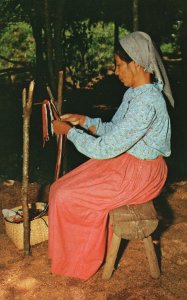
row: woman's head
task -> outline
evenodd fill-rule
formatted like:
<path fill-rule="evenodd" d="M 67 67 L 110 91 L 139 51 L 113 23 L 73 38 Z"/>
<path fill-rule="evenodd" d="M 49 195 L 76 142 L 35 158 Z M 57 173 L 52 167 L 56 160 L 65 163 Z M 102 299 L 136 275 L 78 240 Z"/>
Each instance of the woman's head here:
<path fill-rule="evenodd" d="M 144 68 L 147 72 L 152 73 L 154 72 L 154 59 L 155 61 L 154 52 L 154 46 L 151 39 L 149 35 L 143 32 L 142 32 L 136 31 L 138 32 L 133 32 L 123 37 L 119 42 L 123 50 L 138 64 Z"/>
<path fill-rule="evenodd" d="M 130 66 L 131 65 L 136 64 L 136 66 L 140 66 L 147 74 L 154 74 L 155 78 L 163 83 L 164 87 L 164 92 L 170 101 L 171 105 L 174 106 L 174 102 L 171 91 L 170 86 L 166 72 L 163 64 L 159 54 L 156 49 L 149 35 L 140 31 L 136 31 L 138 32 L 133 32 L 123 37 L 119 42 L 120 46 L 118 45 L 115 50 L 115 56 Z"/>
<path fill-rule="evenodd" d="M 121 54 L 116 54 L 115 57 L 115 75 L 117 75 L 120 81 L 127 87 L 133 87 L 133 88 L 146 84 L 151 83 L 151 74 L 144 71 L 143 67 L 142 67 L 137 64 L 132 60 L 127 62 L 127 58 L 125 59 L 124 60 L 124 55 L 122 59 L 119 55 Z"/>
<path fill-rule="evenodd" d="M 151 79 L 150 74 L 146 74 L 143 67 L 139 66 L 127 53 L 123 48 L 120 43 L 119 41 L 115 48 L 115 73 L 123 84 L 128 87 L 137 87 L 144 84 L 152 82 L 151 81 Z"/>

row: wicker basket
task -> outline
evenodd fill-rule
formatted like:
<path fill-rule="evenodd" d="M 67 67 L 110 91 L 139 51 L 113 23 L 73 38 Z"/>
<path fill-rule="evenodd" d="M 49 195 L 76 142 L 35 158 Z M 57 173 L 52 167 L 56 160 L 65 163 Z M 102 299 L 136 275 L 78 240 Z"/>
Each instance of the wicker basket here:
<path fill-rule="evenodd" d="M 34 245 L 42 242 L 48 240 L 48 217 L 49 216 L 45 215 L 41 217 L 36 219 L 35 219 L 30 222 L 30 245 Z M 24 245 L 23 238 L 23 223 L 12 223 L 8 221 L 5 218 L 5 227 L 6 233 L 8 236 L 13 242 L 19 250 L 23 249 L 23 243 Z M 35 204 L 37 209 L 42 209 L 44 203 L 40 202 L 36 202 Z M 20 206 L 13 208 L 13 210 L 17 210 L 23 208 Z M 29 204 L 29 209 L 31 206 L 31 204 Z"/>

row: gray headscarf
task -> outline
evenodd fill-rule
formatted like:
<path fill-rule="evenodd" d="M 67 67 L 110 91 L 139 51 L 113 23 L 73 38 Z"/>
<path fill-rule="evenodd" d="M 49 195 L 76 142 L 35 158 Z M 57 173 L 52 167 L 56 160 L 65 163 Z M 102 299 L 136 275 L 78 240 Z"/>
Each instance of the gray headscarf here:
<path fill-rule="evenodd" d="M 169 81 L 162 60 L 151 39 L 149 35 L 143 32 L 139 31 L 128 34 L 119 41 L 122 47 L 126 52 L 133 60 L 134 61 L 141 66 L 144 67 L 145 71 L 149 72 L 150 73 L 154 73 L 154 74 L 157 79 L 157 80 L 162 82 L 164 86 L 163 89 L 164 94 L 166 95 L 170 102 L 173 107 L 174 107 L 174 101 L 171 90 Z"/>

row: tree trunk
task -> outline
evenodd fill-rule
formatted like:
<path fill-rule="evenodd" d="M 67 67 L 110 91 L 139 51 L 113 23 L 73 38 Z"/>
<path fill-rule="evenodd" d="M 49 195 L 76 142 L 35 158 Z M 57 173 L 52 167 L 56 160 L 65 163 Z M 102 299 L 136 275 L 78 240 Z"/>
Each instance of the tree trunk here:
<path fill-rule="evenodd" d="M 36 80 L 40 85 L 46 82 L 45 66 L 43 56 L 43 48 L 42 29 L 42 25 L 40 21 L 41 20 L 34 19 L 36 20 L 31 20 L 32 29 L 36 47 Z"/>
<path fill-rule="evenodd" d="M 42 31 L 42 26 L 40 22 L 41 21 L 36 20 L 34 24 L 32 25 L 33 35 L 35 40 L 36 48 L 36 78 L 37 82 L 45 82 L 45 77 L 46 77 L 44 64 L 43 53 L 43 48 Z"/>
<path fill-rule="evenodd" d="M 186 23 L 185 19 L 187 15 L 187 7 L 183 1 L 182 9 L 183 11 L 183 21 L 181 29 L 180 40 L 180 44 L 182 56 L 183 62 L 182 66 L 183 68 L 183 69 L 185 75 L 187 71 L 187 45 L 186 41 L 187 33 L 187 21 Z M 186 83 L 187 80 L 186 75 L 183 79 L 184 79 Z"/>
<path fill-rule="evenodd" d="M 56 74 L 58 73 L 61 68 L 62 70 L 62 32 L 62 28 L 64 12 L 64 8 L 65 0 L 58 0 L 56 6 L 56 10 L 54 22 L 54 43 L 55 61 L 55 68 Z"/>
<path fill-rule="evenodd" d="M 117 21 L 115 21 L 114 24 L 114 48 L 117 44 L 119 39 L 119 25 Z"/>
<path fill-rule="evenodd" d="M 42 4 L 38 0 L 28 1 L 24 0 L 21 5 L 24 11 L 25 15 L 29 15 L 30 23 L 32 28 L 33 36 L 35 40 L 36 50 L 36 65 L 35 76 L 36 82 L 40 85 L 45 83 L 46 81 L 46 73 L 43 54 L 44 49 L 43 48 L 43 39 L 42 35 L 43 23 L 43 11 L 41 5 Z"/>
<path fill-rule="evenodd" d="M 63 104 L 62 106 L 63 102 L 63 72 L 62 70 L 58 72 L 58 92 L 57 105 L 58 111 L 60 115 L 63 113 Z"/>
<path fill-rule="evenodd" d="M 138 16 L 139 18 L 138 9 L 138 0 L 133 0 L 132 3 L 132 7 L 133 23 L 133 31 L 137 31 L 139 28 L 139 20 Z"/>
<path fill-rule="evenodd" d="M 48 0 L 44 0 L 44 16 L 45 30 L 45 34 L 47 53 L 47 63 L 49 76 L 50 84 L 54 93 L 56 85 L 55 84 L 55 75 L 53 61 L 54 57 L 53 56 L 52 37 L 52 33 L 50 21 L 50 16 L 49 11 Z"/>
<path fill-rule="evenodd" d="M 29 171 L 29 135 L 30 123 L 30 119 L 32 108 L 32 102 L 34 86 L 34 81 L 32 81 L 29 87 L 28 100 L 27 102 L 26 95 L 26 89 L 23 90 L 22 98 L 23 110 L 23 167 L 22 184 L 21 197 L 23 212 L 23 217 L 24 239 L 24 255 L 29 255 L 30 253 L 30 224 L 29 219 L 28 198 L 28 193 Z"/>

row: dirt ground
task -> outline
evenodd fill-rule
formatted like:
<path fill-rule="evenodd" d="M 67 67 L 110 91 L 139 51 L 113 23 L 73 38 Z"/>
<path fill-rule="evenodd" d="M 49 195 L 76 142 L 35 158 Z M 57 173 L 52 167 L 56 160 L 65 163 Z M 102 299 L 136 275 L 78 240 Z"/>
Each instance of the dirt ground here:
<path fill-rule="evenodd" d="M 32 246 L 32 255 L 24 257 L 22 250 L 18 250 L 6 234 L 4 230 L 3 222 L 1 222 L 0 247 L 0 299 L 5 300 L 37 299 L 46 300 L 123 300 L 163 299 L 166 300 L 175 299 L 179 299 L 183 300 L 187 299 L 187 221 L 186 217 L 187 211 L 187 180 L 166 185 L 161 196 L 154 202 L 158 212 L 160 224 L 153 237 L 156 249 L 158 254 L 160 253 L 162 274 L 159 279 L 151 279 L 149 269 L 142 241 L 131 241 L 125 249 L 117 268 L 109 281 L 102 281 L 102 274 L 103 266 L 89 281 L 82 281 L 57 275 L 50 274 L 50 262 L 47 256 L 48 241 Z M 15 182 L 13 185 L 7 187 L 6 182 L 1 182 L 0 197 L 3 203 L 10 207 L 10 198 L 14 198 L 15 205 L 17 205 L 15 195 L 19 196 L 20 190 L 20 184 Z"/>

